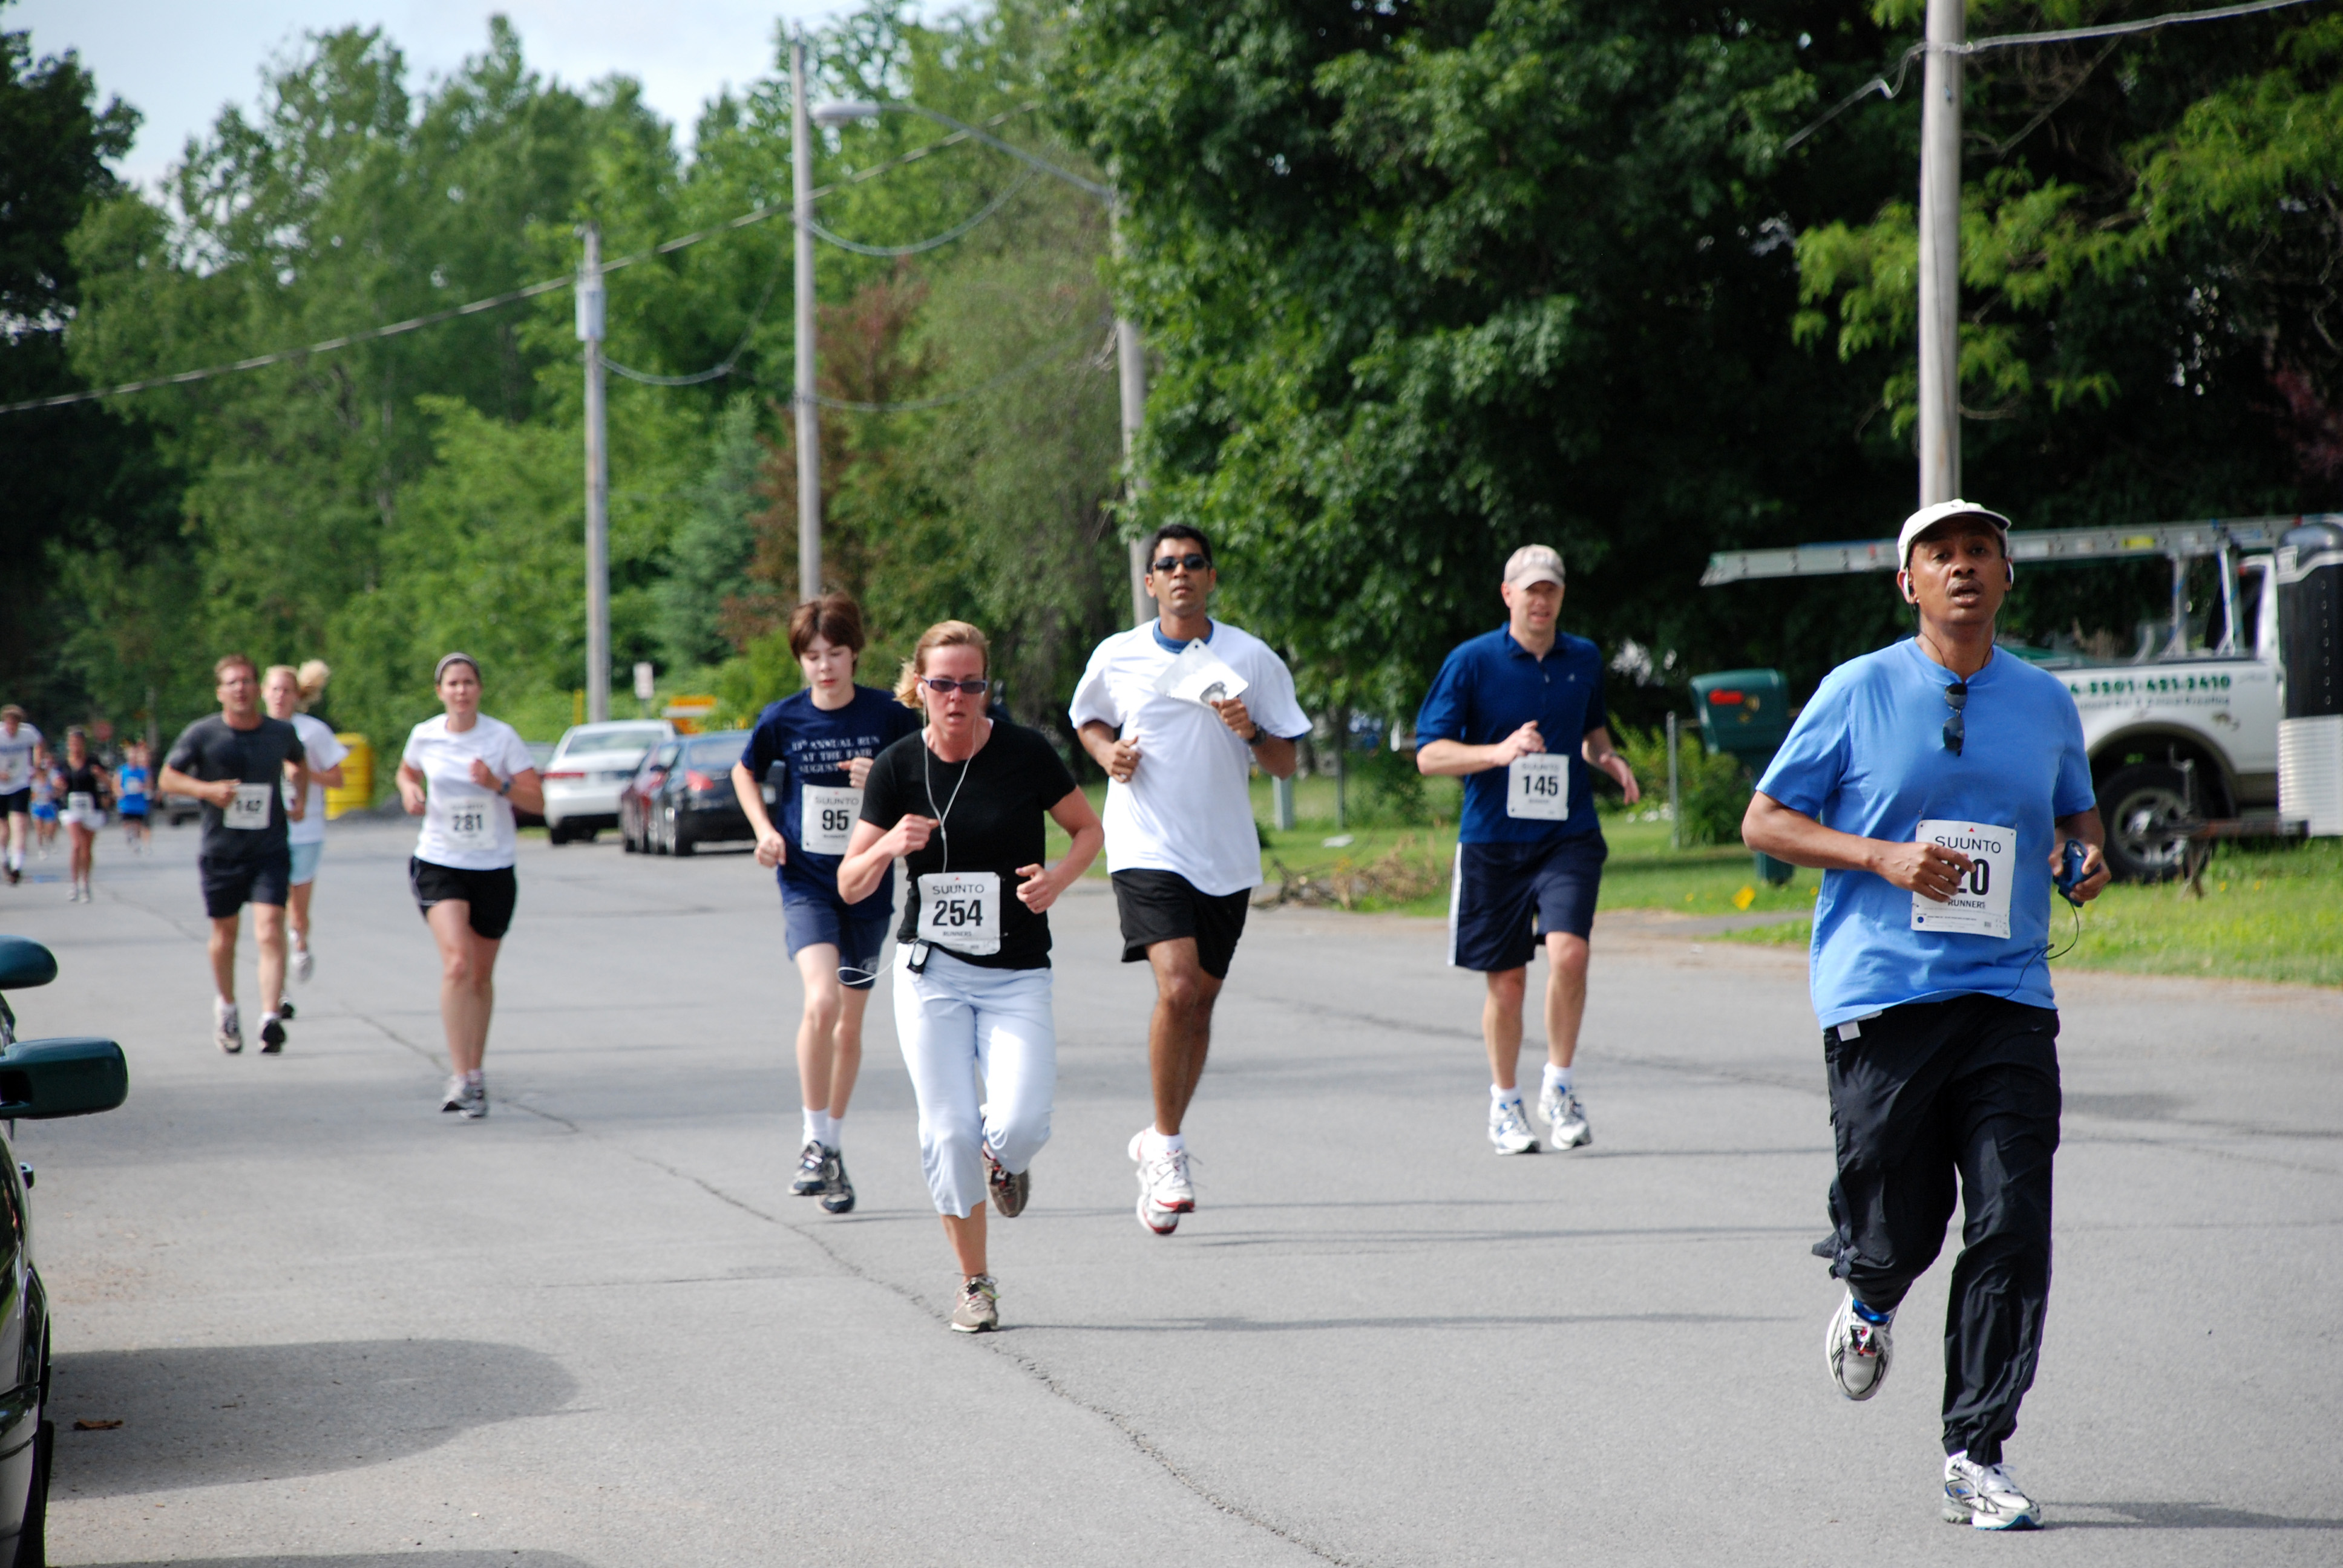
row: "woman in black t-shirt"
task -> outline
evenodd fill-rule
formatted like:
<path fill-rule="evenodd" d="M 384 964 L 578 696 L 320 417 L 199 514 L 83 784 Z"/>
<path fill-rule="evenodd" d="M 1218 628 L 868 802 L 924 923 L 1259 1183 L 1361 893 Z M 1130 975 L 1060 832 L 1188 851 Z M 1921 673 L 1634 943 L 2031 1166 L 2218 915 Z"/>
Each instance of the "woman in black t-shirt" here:
<path fill-rule="evenodd" d="M 997 1327 L 997 1292 L 986 1262 L 986 1197 L 1008 1218 L 1021 1212 L 1029 1192 L 1031 1161 L 1048 1138 L 1056 1066 L 1046 910 L 1089 866 L 1104 841 L 1099 818 L 1059 755 L 1038 732 L 986 717 L 988 644 L 977 628 L 948 620 L 922 634 L 896 689 L 899 701 L 925 709 L 927 728 L 886 748 L 869 772 L 860 815 L 838 872 L 839 895 L 851 904 L 867 896 L 899 855 L 911 878 L 895 967 L 895 1024 L 917 1095 L 922 1166 L 964 1279 L 951 1328 L 970 1333 Z M 1071 835 L 1071 848 L 1054 868 L 1044 868 L 1045 814 Z"/>
<path fill-rule="evenodd" d="M 60 814 L 69 831 L 72 890 L 68 901 L 90 901 L 95 841 L 105 822 L 105 812 L 114 795 L 111 772 L 90 754 L 85 732 L 77 727 L 67 730 L 67 756 L 61 771 Z"/>

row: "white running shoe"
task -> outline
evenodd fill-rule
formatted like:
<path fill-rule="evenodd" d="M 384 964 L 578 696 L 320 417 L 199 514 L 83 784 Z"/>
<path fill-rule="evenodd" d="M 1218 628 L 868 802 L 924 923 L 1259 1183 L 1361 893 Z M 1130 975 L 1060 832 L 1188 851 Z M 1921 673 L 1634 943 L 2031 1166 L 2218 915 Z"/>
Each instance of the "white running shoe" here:
<path fill-rule="evenodd" d="M 306 984 L 313 977 L 314 962 L 311 953 L 306 946 L 296 946 L 291 950 L 290 967 L 294 980 Z"/>
<path fill-rule="evenodd" d="M 1825 1363 L 1834 1381 L 1846 1399 L 1861 1402 L 1873 1396 L 1884 1382 L 1891 1365 L 1892 1347 L 1889 1331 L 1894 1313 L 1887 1313 L 1887 1321 L 1874 1324 L 1855 1312 L 1855 1300 L 1850 1288 L 1830 1321 L 1825 1336 Z"/>
<path fill-rule="evenodd" d="M 1126 1152 L 1136 1162 L 1140 1193 L 1136 1211 L 1141 1222 L 1156 1234 L 1168 1235 L 1176 1230 L 1182 1214 L 1194 1211 L 1194 1195 L 1189 1174 L 1187 1151 L 1168 1149 L 1150 1159 L 1143 1151 L 1151 1129 L 1143 1129 L 1131 1140 Z"/>
<path fill-rule="evenodd" d="M 462 1084 L 458 1112 L 463 1119 L 477 1120 L 485 1118 L 488 1112 L 488 1102 L 484 1080 L 472 1078 Z"/>
<path fill-rule="evenodd" d="M 1966 1523 L 1980 1530 L 2028 1530 L 2041 1527 L 2042 1514 L 2038 1504 L 2023 1493 L 2002 1462 L 1985 1466 L 1969 1461 L 1964 1452 L 1946 1456 L 1941 1516 L 1946 1523 Z"/>
<path fill-rule="evenodd" d="M 1551 1147 L 1557 1151 L 1591 1144 L 1591 1131 L 1583 1106 L 1575 1093 L 1549 1086 L 1542 1093 L 1539 1114 L 1548 1124 L 1551 1135 Z"/>
<path fill-rule="evenodd" d="M 443 1094 L 442 1113 L 458 1112 L 463 1109 L 465 1082 L 460 1074 L 451 1075 Z"/>
<path fill-rule="evenodd" d="M 1488 1137 L 1495 1151 L 1502 1156 L 1539 1152 L 1539 1143 L 1532 1131 L 1520 1098 L 1516 1095 L 1507 1100 L 1492 1101 L 1488 1120 Z"/>
<path fill-rule="evenodd" d="M 215 999 L 215 1041 L 220 1050 L 228 1054 L 240 1053 L 245 1047 L 241 1030 L 239 1011 L 236 1004 Z"/>

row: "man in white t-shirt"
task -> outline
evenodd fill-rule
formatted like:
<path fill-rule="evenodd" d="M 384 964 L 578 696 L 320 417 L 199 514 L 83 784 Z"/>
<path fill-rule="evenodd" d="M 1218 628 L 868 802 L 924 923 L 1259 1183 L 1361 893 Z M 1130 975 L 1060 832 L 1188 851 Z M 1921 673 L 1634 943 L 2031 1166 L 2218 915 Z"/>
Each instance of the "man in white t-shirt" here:
<path fill-rule="evenodd" d="M 1211 1017 L 1262 872 L 1248 783 L 1253 762 L 1276 778 L 1291 777 L 1296 767 L 1295 741 L 1310 729 L 1286 666 L 1265 643 L 1207 613 L 1216 578 L 1206 537 L 1186 524 L 1159 528 L 1148 548 L 1147 592 L 1159 603 L 1158 619 L 1106 639 L 1094 651 L 1075 692 L 1070 714 L 1086 749 L 1111 775 L 1104 816 L 1107 854 L 1124 938 L 1124 961 L 1148 960 L 1159 987 L 1149 1035 L 1155 1120 L 1130 1141 L 1141 1188 L 1138 1218 L 1157 1234 L 1170 1234 L 1194 1203 L 1182 1126 L 1208 1054 Z"/>
<path fill-rule="evenodd" d="M 43 734 L 27 721 L 23 709 L 12 704 L 0 708 L 0 819 L 5 819 L 6 844 L 5 875 L 11 886 L 21 881 L 24 846 L 30 826 L 31 789 L 35 768 L 47 764 L 47 753 Z"/>

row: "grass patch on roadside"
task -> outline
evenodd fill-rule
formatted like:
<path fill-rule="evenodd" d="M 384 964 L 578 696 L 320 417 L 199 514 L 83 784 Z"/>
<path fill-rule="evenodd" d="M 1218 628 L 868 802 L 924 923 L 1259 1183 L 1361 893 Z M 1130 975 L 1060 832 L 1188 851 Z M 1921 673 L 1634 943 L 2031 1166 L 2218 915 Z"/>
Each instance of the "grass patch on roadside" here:
<path fill-rule="evenodd" d="M 2172 975 L 2231 978 L 2343 987 L 2343 840 L 2322 839 L 2284 848 L 2221 845 L 2205 870 L 2200 899 L 2180 881 L 2113 886 L 2083 910 L 2081 940 L 2056 962 L 2065 968 Z M 1803 945 L 1811 938 L 1808 921 L 1731 934 L 1734 940 Z M 2063 901 L 2053 902 L 2052 950 L 2065 947 L 2075 929 Z"/>

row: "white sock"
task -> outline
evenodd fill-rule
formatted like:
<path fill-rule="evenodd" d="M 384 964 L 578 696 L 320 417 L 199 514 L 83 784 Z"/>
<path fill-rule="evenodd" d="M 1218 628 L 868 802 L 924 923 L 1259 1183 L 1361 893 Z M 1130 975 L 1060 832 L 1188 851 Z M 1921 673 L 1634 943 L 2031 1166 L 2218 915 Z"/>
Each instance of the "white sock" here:
<path fill-rule="evenodd" d="M 1163 1134 L 1151 1123 L 1141 1146 L 1144 1157 L 1159 1157 L 1168 1152 L 1184 1151 L 1184 1134 Z"/>
<path fill-rule="evenodd" d="M 823 1143 L 827 1119 L 825 1111 L 809 1107 L 801 1107 L 801 1112 L 805 1142 Z"/>
<path fill-rule="evenodd" d="M 264 1012 L 261 1021 L 264 1029 L 270 1022 L 279 1020 L 281 1015 L 277 1011 L 271 1010 Z"/>
<path fill-rule="evenodd" d="M 1570 1068 L 1554 1066 L 1550 1063 L 1545 1066 L 1544 1072 L 1544 1081 L 1545 1089 L 1557 1091 L 1564 1095 L 1570 1093 L 1572 1087 L 1572 1075 Z"/>
<path fill-rule="evenodd" d="M 823 1141 L 826 1147 L 835 1150 L 841 1147 L 843 1117 L 825 1114 L 823 1118 Z"/>
<path fill-rule="evenodd" d="M 482 1070 L 475 1069 L 465 1072 L 462 1076 L 467 1084 L 476 1085 L 484 1082 L 484 1074 Z"/>
<path fill-rule="evenodd" d="M 1501 1104 L 1517 1101 L 1521 1098 L 1518 1087 L 1508 1088 L 1496 1085 L 1493 1083 L 1491 1087 L 1491 1094 L 1493 1104 Z"/>

